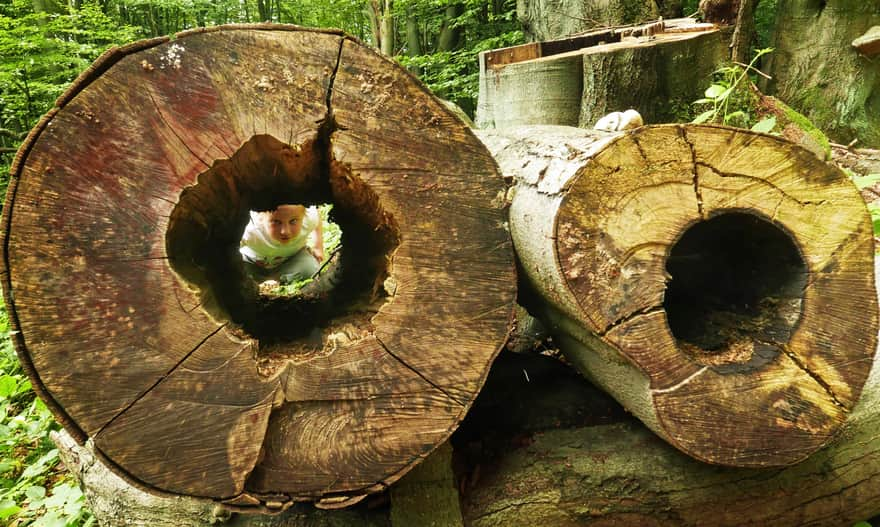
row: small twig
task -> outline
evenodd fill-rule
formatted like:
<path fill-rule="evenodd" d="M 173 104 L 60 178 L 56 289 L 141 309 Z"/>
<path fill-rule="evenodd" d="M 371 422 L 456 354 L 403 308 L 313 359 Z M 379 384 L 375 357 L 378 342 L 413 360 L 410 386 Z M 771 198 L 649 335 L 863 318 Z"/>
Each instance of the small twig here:
<path fill-rule="evenodd" d="M 733 61 L 733 63 L 746 69 L 751 70 L 768 80 L 772 80 L 772 76 L 769 75 L 761 71 L 754 67 L 737 61 Z"/>
<path fill-rule="evenodd" d="M 845 149 L 848 150 L 852 150 L 853 146 L 858 143 L 859 139 L 855 138 L 847 144 L 845 145 L 837 143 L 831 142 L 829 142 L 830 146 L 837 148 Z"/>
<path fill-rule="evenodd" d="M 0 147 L 0 153 L 14 153 L 18 151 L 18 148 L 12 147 Z"/>

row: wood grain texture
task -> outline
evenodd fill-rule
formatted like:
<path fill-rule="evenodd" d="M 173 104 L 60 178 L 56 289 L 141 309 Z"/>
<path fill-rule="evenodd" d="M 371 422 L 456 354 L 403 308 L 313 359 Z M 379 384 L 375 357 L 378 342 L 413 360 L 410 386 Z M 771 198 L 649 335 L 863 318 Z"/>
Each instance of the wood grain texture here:
<path fill-rule="evenodd" d="M 688 454 L 708 462 L 739 466 L 779 466 L 799 462 L 832 439 L 858 400 L 875 352 L 878 318 L 873 286 L 873 241 L 870 220 L 861 197 L 843 173 L 795 145 L 770 136 L 721 127 L 659 126 L 611 136 L 557 127 L 535 127 L 484 136 L 506 174 L 519 179 L 511 211 L 512 234 L 529 283 L 549 305 L 536 307 L 552 319 L 571 360 L 662 437 Z M 737 225 L 737 229 L 718 228 L 683 255 L 675 251 L 687 233 L 699 226 Z M 569 148 L 568 164 L 547 153 Z M 689 282 L 699 284 L 681 294 Z"/>
<path fill-rule="evenodd" d="M 410 75 L 339 33 L 286 26 L 255 25 L 194 31 L 113 51 L 92 68 L 58 104 L 22 151 L 4 209 L 5 300 L 20 333 L 16 348 L 37 389 L 77 439 L 92 438 L 98 451 L 121 475 L 145 488 L 280 509 L 295 501 L 358 495 L 383 489 L 447 439 L 469 407 L 510 329 L 515 292 L 512 246 L 505 228 L 504 182 L 482 144 Z M 249 211 L 297 199 L 304 203 L 334 202 L 344 231 L 341 265 L 306 294 L 281 300 L 261 297 L 243 273 L 236 249 Z M 443 210 L 442 217 L 425 215 L 432 206 Z"/>

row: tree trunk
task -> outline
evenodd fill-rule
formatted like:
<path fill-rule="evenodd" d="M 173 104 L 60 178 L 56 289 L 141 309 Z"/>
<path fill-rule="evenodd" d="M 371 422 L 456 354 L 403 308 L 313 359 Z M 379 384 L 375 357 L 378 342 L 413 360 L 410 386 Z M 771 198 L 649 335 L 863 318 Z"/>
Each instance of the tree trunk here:
<path fill-rule="evenodd" d="M 544 315 L 569 359 L 660 436 L 693 457 L 710 463 L 754 467 L 796 464 L 829 442 L 837 433 L 858 400 L 875 353 L 878 318 L 872 271 L 874 249 L 871 219 L 858 192 L 842 172 L 795 145 L 773 137 L 730 128 L 675 125 L 643 128 L 627 134 L 607 135 L 561 127 L 528 127 L 508 132 L 481 133 L 505 174 L 518 180 L 511 209 L 511 230 L 525 278 L 543 300 L 532 308 Z"/>
<path fill-rule="evenodd" d="M 645 26 L 595 33 L 596 39 L 586 40 L 590 35 L 568 40 L 546 42 L 480 54 L 480 89 L 476 123 L 478 127 L 504 129 L 520 125 L 543 124 L 589 127 L 609 112 L 633 108 L 639 111 L 647 123 L 674 121 L 676 108 L 700 98 L 711 80 L 711 73 L 729 57 L 729 33 L 694 23 L 690 18 L 665 22 L 665 29 L 650 36 L 626 36 L 633 32 L 648 33 Z"/>
<path fill-rule="evenodd" d="M 392 0 L 384 0 L 380 21 L 380 49 L 386 56 L 391 57 L 395 55 L 395 27 L 393 13 L 393 4 Z"/>
<path fill-rule="evenodd" d="M 863 35 L 870 27 L 880 25 L 880 3 L 860 0 L 830 0 L 826 1 L 780 0 L 772 45 L 775 50 L 768 58 L 766 72 L 773 77 L 763 91 L 775 95 L 806 116 L 836 142 L 845 144 L 857 138 L 860 146 L 880 148 L 880 62 L 861 54 L 852 45 L 852 41 Z"/>
<path fill-rule="evenodd" d="M 446 7 L 440 32 L 438 36 L 436 50 L 439 52 L 446 52 L 458 49 L 461 36 L 461 28 L 454 25 L 457 18 L 464 13 L 464 4 L 454 4 Z"/>
<path fill-rule="evenodd" d="M 540 41 L 564 38 L 599 28 L 643 23 L 652 20 L 656 20 L 659 14 L 666 20 L 683 16 L 682 10 L 683 0 L 669 0 L 661 1 L 659 10 L 656 0 L 593 0 L 588 2 L 579 0 L 517 0 L 517 15 L 524 27 L 527 39 L 531 41 Z"/>
<path fill-rule="evenodd" d="M 864 396 L 839 439 L 800 464 L 786 469 L 730 469 L 701 464 L 667 445 L 564 364 L 542 355 L 502 353 L 493 365 L 483 390 L 452 440 L 465 525 L 471 527 L 552 525 L 556 526 L 617 525 L 736 527 L 773 525 L 778 527 L 831 526 L 849 527 L 880 512 L 877 478 L 880 473 L 880 389 L 876 370 L 865 388 Z M 104 527 L 129 526 L 158 527 L 312 527 L 388 527 L 401 502 L 393 500 L 389 508 L 370 499 L 345 510 L 317 510 L 307 504 L 298 504 L 278 515 L 228 515 L 208 499 L 159 497 L 137 491 L 113 474 L 85 448 L 72 441 L 57 441 L 64 462 L 85 486 L 88 504 Z M 391 488 L 392 492 L 412 477 L 414 470 Z M 437 505 L 433 492 L 422 503 Z"/>
<path fill-rule="evenodd" d="M 756 34 L 754 14 L 758 0 L 740 0 L 731 45 L 731 56 L 732 60 L 745 64 L 749 63 L 754 52 L 754 45 Z"/>
<path fill-rule="evenodd" d="M 413 12 L 412 6 L 408 5 L 406 9 L 406 30 L 407 56 L 412 57 L 416 57 L 423 54 L 422 45 L 422 37 L 419 25 L 419 21 Z M 417 66 L 411 66 L 409 69 L 414 75 L 419 76 L 421 73 L 421 68 Z"/>
<path fill-rule="evenodd" d="M 300 499 L 335 503 L 385 489 L 448 438 L 469 407 L 510 329 L 515 289 L 512 247 L 505 227 L 504 184 L 491 157 L 471 132 L 400 67 L 340 34 L 273 25 L 203 29 L 110 51 L 73 86 L 28 138 L 16 160 L 4 210 L 4 294 L 16 332 L 16 348 L 37 392 L 79 442 L 89 438 L 117 472 L 147 489 L 214 498 L 233 506 L 279 510 Z M 293 297 L 263 297 L 243 270 L 237 247 L 250 212 L 290 203 L 333 203 L 333 219 L 342 228 L 342 251 L 324 274 Z"/>

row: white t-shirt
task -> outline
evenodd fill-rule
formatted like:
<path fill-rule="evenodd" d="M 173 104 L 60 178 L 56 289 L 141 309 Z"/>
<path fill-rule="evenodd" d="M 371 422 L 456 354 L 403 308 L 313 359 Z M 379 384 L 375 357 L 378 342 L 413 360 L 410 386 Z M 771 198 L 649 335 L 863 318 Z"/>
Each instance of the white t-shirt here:
<path fill-rule="evenodd" d="M 240 252 L 246 261 L 267 269 L 276 267 L 304 248 L 310 235 L 317 227 L 320 221 L 320 216 L 316 207 L 312 206 L 307 208 L 302 221 L 302 227 L 298 235 L 285 244 L 280 243 L 272 238 L 265 222 L 260 220 L 259 213 L 254 211 L 250 211 L 250 220 L 244 232 L 240 245 Z"/>

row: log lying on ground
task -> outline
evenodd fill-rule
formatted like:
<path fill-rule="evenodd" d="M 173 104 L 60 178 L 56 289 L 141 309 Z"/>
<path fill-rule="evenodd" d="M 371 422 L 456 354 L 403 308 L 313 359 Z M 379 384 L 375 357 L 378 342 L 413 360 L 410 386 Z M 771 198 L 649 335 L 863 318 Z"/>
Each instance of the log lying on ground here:
<path fill-rule="evenodd" d="M 735 527 L 751 525 L 846 527 L 880 512 L 877 480 L 880 476 L 880 381 L 876 368 L 865 388 L 863 397 L 838 439 L 800 464 L 784 469 L 723 468 L 702 464 L 674 449 L 633 419 L 611 400 L 558 361 L 537 354 L 501 354 L 493 364 L 486 385 L 453 438 L 465 523 L 468 527 L 554 525 L 619 525 Z M 65 462 L 84 483 L 89 505 L 104 526 L 203 527 L 220 524 L 232 527 L 337 526 L 391 526 L 390 516 L 398 505 L 376 506 L 367 500 L 349 509 L 322 511 L 301 503 L 278 515 L 222 515 L 209 500 L 179 497 L 160 497 L 139 492 L 122 481 L 83 447 L 70 440 L 59 443 Z"/>
<path fill-rule="evenodd" d="M 515 126 L 539 124 L 591 127 L 606 113 L 636 108 L 648 123 L 673 121 L 676 104 L 689 104 L 700 97 L 714 70 L 729 57 L 730 30 L 719 30 L 710 24 L 699 24 L 690 19 L 677 19 L 650 25 L 599 31 L 562 40 L 530 44 L 480 53 L 480 87 L 476 121 L 477 127 L 505 129 Z"/>
<path fill-rule="evenodd" d="M 774 137 L 724 127 L 669 125 L 609 136 L 565 127 L 527 127 L 507 132 L 483 132 L 482 136 L 505 173 L 518 179 L 511 209 L 511 230 L 525 278 L 541 299 L 532 306 L 555 328 L 561 346 L 573 363 L 667 441 L 695 458 L 712 463 L 756 467 L 788 465 L 804 459 L 833 438 L 858 400 L 875 354 L 878 318 L 872 270 L 874 248 L 871 220 L 857 191 L 843 173 L 802 148 Z"/>
<path fill-rule="evenodd" d="M 116 471 L 145 488 L 224 500 L 229 506 L 279 510 L 298 500 L 317 500 L 329 507 L 384 489 L 441 444 L 462 420 L 510 329 L 515 292 L 512 246 L 505 228 L 504 184 L 490 155 L 468 129 L 401 68 L 342 34 L 268 25 L 212 28 L 111 50 L 78 81 L 36 128 L 18 155 L 4 211 L 4 293 L 16 333 L 16 348 L 36 390 L 78 442 L 89 438 Z M 238 246 L 250 210 L 267 210 L 285 202 L 334 204 L 333 217 L 342 230 L 341 254 L 320 277 L 296 296 L 265 298 L 243 272 Z"/>
<path fill-rule="evenodd" d="M 481 450 L 500 453 L 491 460 L 482 455 L 472 458 L 469 475 L 477 479 L 461 500 L 466 526 L 475 527 L 550 525 L 566 526 L 735 527 L 772 525 L 779 527 L 850 527 L 856 522 L 880 514 L 880 380 L 880 366 L 876 362 L 861 399 L 837 439 L 800 464 L 780 469 L 728 468 L 703 464 L 677 451 L 632 419 L 609 424 L 556 428 L 526 435 L 512 431 L 506 442 L 484 443 Z M 496 417 L 518 401 L 509 398 L 494 405 Z M 530 367 L 532 383 L 543 384 L 549 392 L 555 389 Z M 480 410 L 492 382 L 494 371 L 473 410 Z M 468 417 L 459 431 L 470 425 Z M 599 400 L 592 398 L 589 404 L 594 407 Z M 519 386 L 528 386 L 523 378 Z"/>

